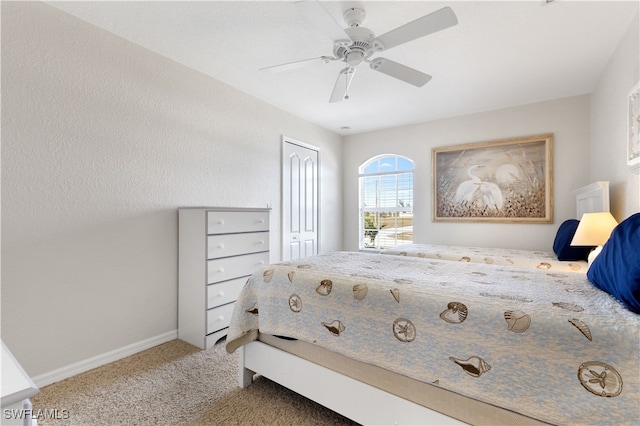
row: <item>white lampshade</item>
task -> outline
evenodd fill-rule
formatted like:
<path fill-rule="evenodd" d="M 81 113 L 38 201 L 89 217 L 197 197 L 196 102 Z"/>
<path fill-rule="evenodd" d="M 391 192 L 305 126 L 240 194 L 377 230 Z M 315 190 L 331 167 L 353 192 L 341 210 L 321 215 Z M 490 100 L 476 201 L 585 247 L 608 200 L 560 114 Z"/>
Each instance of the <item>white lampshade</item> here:
<path fill-rule="evenodd" d="M 597 212 L 595 213 L 587 213 L 583 214 L 570 245 L 573 246 L 603 246 L 609 238 L 613 230 L 618 224 L 610 212 Z"/>

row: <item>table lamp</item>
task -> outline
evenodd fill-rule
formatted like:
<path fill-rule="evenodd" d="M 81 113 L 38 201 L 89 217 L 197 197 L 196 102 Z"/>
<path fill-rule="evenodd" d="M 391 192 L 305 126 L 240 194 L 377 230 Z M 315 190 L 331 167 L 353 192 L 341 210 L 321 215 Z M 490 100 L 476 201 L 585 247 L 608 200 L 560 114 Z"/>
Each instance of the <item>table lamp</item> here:
<path fill-rule="evenodd" d="M 583 214 L 570 245 L 573 246 L 595 246 L 595 249 L 590 252 L 588 256 L 589 265 L 595 259 L 610 236 L 612 231 L 618 224 L 610 212 L 596 212 L 594 213 L 587 213 Z"/>

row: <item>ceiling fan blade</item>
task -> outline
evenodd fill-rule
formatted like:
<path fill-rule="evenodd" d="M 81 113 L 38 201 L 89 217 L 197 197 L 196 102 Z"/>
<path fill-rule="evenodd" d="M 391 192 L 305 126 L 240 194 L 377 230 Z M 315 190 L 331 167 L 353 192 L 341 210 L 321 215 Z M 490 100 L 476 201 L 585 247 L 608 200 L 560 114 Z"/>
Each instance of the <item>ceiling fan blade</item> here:
<path fill-rule="evenodd" d="M 303 0 L 295 3 L 303 15 L 315 26 L 329 37 L 333 41 L 345 40 L 350 41 L 350 38 L 344 30 L 333 18 L 324 7 L 316 0 Z"/>
<path fill-rule="evenodd" d="M 380 51 L 385 50 L 453 26 L 458 23 L 457 17 L 450 7 L 445 7 L 430 14 L 424 16 L 388 32 L 374 39 L 373 44 L 374 49 Z"/>
<path fill-rule="evenodd" d="M 421 87 L 429 81 L 432 77 L 429 75 L 409 67 L 390 60 L 385 58 L 376 58 L 370 62 L 370 68 L 418 87 Z"/>
<path fill-rule="evenodd" d="M 337 79 L 332 93 L 330 99 L 329 103 L 339 102 L 348 99 L 348 90 L 354 75 L 357 69 L 353 67 L 347 67 L 340 72 Z"/>
<path fill-rule="evenodd" d="M 322 57 L 317 57 L 276 65 L 265 67 L 258 69 L 261 71 L 268 71 L 274 73 L 280 72 L 287 71 L 304 67 L 312 63 L 321 60 L 324 64 L 333 61 L 338 60 L 337 58 L 325 56 L 320 56 Z"/>

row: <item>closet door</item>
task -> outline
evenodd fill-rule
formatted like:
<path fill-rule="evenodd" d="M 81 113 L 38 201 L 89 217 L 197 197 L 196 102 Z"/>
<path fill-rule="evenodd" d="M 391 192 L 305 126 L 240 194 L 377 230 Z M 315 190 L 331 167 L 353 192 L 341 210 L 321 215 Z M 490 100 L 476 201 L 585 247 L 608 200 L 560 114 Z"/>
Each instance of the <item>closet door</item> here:
<path fill-rule="evenodd" d="M 282 196 L 283 204 L 283 239 L 283 261 L 292 260 L 314 255 L 318 253 L 318 216 L 319 212 L 318 199 L 318 150 L 314 148 L 288 138 L 283 137 L 283 192 Z"/>

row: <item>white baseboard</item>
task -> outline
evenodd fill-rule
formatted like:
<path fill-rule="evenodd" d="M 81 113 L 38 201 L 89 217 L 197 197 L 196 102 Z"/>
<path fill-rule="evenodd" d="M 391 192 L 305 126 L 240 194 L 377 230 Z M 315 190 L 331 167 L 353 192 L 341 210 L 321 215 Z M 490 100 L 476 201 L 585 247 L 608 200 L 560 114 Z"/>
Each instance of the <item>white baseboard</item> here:
<path fill-rule="evenodd" d="M 80 361 L 31 378 L 36 386 L 40 388 L 101 366 L 121 359 L 134 354 L 166 342 L 177 339 L 177 329 L 169 332 L 143 340 L 103 354 Z"/>

